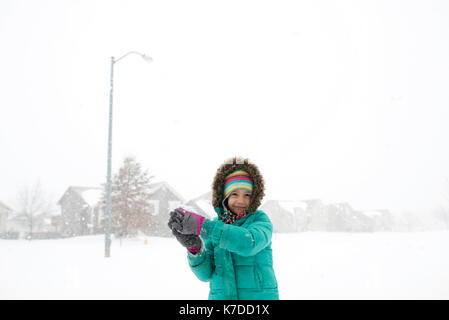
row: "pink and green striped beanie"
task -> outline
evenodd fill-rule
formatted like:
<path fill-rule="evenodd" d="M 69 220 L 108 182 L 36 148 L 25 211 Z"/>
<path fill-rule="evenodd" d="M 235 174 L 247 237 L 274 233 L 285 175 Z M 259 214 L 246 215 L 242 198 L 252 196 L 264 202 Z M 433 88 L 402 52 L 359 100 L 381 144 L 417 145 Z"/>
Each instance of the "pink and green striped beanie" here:
<path fill-rule="evenodd" d="M 232 173 L 225 177 L 224 190 L 224 199 L 225 199 L 234 191 L 238 189 L 243 189 L 252 192 L 253 188 L 253 182 L 250 177 L 250 175 L 245 171 L 240 169 L 232 172 Z"/>

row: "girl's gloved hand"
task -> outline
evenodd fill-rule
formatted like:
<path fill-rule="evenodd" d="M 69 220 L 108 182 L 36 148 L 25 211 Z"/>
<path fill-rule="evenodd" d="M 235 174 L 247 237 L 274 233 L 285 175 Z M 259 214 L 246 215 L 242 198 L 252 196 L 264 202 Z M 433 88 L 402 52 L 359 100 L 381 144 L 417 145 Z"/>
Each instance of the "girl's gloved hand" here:
<path fill-rule="evenodd" d="M 182 224 L 183 216 L 178 213 L 175 211 L 171 211 L 170 214 L 169 223 L 168 221 L 168 226 L 171 230 L 176 229 L 176 230 L 180 229 Z"/>
<path fill-rule="evenodd" d="M 170 219 L 169 224 L 170 227 L 170 221 L 172 221 L 171 225 L 173 229 L 177 230 L 180 234 L 189 234 L 200 235 L 202 225 L 206 218 L 202 216 L 186 210 L 182 208 L 178 208 L 169 214 L 171 215 Z"/>
<path fill-rule="evenodd" d="M 177 229 L 172 229 L 172 233 L 176 238 L 181 245 L 188 249 L 191 253 L 195 254 L 201 249 L 202 243 L 201 239 L 198 235 L 186 234 L 182 234 L 175 230 Z"/>

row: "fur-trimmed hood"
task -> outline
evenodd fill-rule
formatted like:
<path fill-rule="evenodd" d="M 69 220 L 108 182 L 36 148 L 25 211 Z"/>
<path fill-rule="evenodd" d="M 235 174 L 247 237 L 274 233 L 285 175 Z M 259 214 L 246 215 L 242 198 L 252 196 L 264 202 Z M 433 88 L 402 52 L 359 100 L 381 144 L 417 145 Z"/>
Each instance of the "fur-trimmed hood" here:
<path fill-rule="evenodd" d="M 246 171 L 250 176 L 254 183 L 251 201 L 249 208 L 249 212 L 255 212 L 260 205 L 265 194 L 264 191 L 264 181 L 257 166 L 246 159 L 235 157 L 227 160 L 218 168 L 212 185 L 212 203 L 214 208 L 220 207 L 222 206 L 225 177 L 234 171 L 240 169 Z"/>

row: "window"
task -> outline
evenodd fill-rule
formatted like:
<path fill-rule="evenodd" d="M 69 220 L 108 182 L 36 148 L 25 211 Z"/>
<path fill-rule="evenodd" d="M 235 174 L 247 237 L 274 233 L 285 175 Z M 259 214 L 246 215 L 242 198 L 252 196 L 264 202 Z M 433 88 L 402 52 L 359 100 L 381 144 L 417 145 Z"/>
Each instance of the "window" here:
<path fill-rule="evenodd" d="M 149 200 L 149 211 L 151 214 L 152 215 L 158 215 L 159 213 L 159 200 Z"/>

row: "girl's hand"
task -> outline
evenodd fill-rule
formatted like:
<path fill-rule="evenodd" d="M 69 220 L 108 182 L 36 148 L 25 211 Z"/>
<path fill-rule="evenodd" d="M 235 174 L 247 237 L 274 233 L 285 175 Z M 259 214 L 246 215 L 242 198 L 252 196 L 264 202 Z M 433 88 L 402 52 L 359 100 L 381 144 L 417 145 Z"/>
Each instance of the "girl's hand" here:
<path fill-rule="evenodd" d="M 178 208 L 174 210 L 173 219 L 172 227 L 180 233 L 183 234 L 191 234 L 200 235 L 201 229 L 203 223 L 206 218 L 202 216 L 186 210 L 182 208 Z"/>
<path fill-rule="evenodd" d="M 176 238 L 179 243 L 186 248 L 192 253 L 196 253 L 201 249 L 202 243 L 200 238 L 198 235 L 194 235 L 190 234 L 189 235 L 185 234 L 181 234 L 174 229 L 172 229 L 172 233 Z"/>

